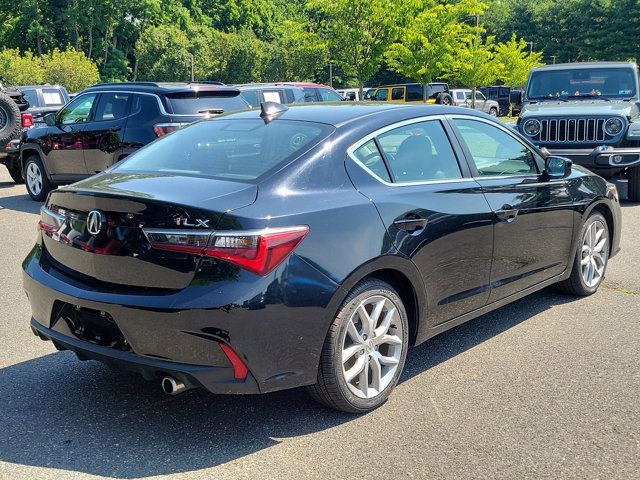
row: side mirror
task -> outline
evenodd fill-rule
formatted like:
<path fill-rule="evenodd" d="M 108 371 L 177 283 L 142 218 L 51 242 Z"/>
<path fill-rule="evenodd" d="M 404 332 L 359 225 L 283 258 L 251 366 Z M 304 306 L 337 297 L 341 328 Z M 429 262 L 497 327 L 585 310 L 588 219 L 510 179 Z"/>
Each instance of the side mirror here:
<path fill-rule="evenodd" d="M 56 124 L 56 114 L 54 113 L 48 113 L 50 114 L 46 114 L 43 118 L 44 121 L 47 126 L 55 126 Z"/>
<path fill-rule="evenodd" d="M 567 177 L 571 174 L 572 168 L 572 161 L 562 157 L 550 156 L 545 159 L 545 169 L 544 174 L 547 179 L 551 180 L 562 179 Z"/>

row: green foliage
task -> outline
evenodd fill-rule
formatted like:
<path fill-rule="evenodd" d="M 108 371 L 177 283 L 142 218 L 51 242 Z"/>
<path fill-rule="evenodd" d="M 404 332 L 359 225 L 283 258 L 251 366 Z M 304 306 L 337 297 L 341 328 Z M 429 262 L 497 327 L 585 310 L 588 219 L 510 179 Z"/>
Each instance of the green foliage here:
<path fill-rule="evenodd" d="M 484 11 L 485 5 L 475 0 L 461 0 L 455 3 L 443 3 L 436 0 L 424 0 L 421 4 L 417 14 L 409 24 L 402 31 L 398 41 L 392 44 L 388 49 L 386 53 L 387 62 L 390 68 L 404 75 L 423 83 L 430 82 L 458 68 L 464 43 L 469 41 L 469 37 L 473 35 L 472 27 L 463 22 L 472 15 L 481 15 Z"/>
<path fill-rule="evenodd" d="M 77 51 L 71 47 L 67 47 L 65 51 L 61 51 L 57 48 L 42 57 L 42 61 L 44 73 L 44 82 L 52 84 L 60 84 L 64 86 L 71 92 L 77 92 L 99 82 L 99 72 L 95 63 L 82 52 Z"/>
<path fill-rule="evenodd" d="M 505 85 L 514 86 L 524 86 L 527 80 L 528 74 L 531 69 L 542 64 L 542 52 L 529 52 L 527 44 L 524 39 L 517 39 L 514 33 L 509 41 L 495 45 L 495 61 L 499 66 L 500 71 L 498 77 Z"/>
<path fill-rule="evenodd" d="M 484 40 L 478 30 L 477 35 L 473 35 L 469 37 L 459 52 L 459 60 L 456 64 L 456 68 L 450 73 L 450 77 L 456 80 L 461 84 L 472 90 L 472 104 L 475 108 L 475 92 L 478 87 L 494 83 L 497 79 L 501 70 L 501 65 L 496 62 L 494 55 L 494 37 L 488 37 Z"/>
<path fill-rule="evenodd" d="M 33 55 L 32 51 L 28 51 L 23 54 L 17 49 L 5 49 L 0 52 L 0 76 L 4 77 L 8 82 L 14 85 L 21 85 L 38 84 L 44 82 L 44 71 L 41 60 Z"/>
<path fill-rule="evenodd" d="M 379 68 L 385 52 L 395 39 L 415 2 L 407 0 L 309 0 L 307 5 L 322 21 L 323 35 L 327 42 L 335 62 L 349 75 L 355 78 L 361 86 L 373 76 Z"/>

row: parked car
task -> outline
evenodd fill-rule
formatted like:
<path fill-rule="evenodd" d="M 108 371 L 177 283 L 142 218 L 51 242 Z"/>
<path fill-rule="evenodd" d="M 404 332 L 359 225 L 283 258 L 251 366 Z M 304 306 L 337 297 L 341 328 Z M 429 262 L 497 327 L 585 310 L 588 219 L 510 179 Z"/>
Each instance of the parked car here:
<path fill-rule="evenodd" d="M 345 100 L 334 89 L 329 86 L 315 83 L 295 82 L 285 82 L 281 83 L 276 83 L 276 85 L 289 85 L 299 87 L 303 89 L 305 97 L 305 102 L 335 102 Z"/>
<path fill-rule="evenodd" d="M 502 85 L 494 86 L 482 87 L 477 90 L 481 91 L 487 99 L 496 101 L 499 105 L 499 115 L 506 116 L 511 110 L 511 115 L 516 116 L 520 113 L 522 102 L 522 89 Z"/>
<path fill-rule="evenodd" d="M 468 108 L 472 108 L 489 114 L 493 116 L 498 116 L 500 106 L 497 101 L 487 99 L 482 92 L 478 91 L 475 92 L 475 106 L 472 99 L 473 97 L 473 92 L 469 89 L 452 89 L 450 92 L 453 100 L 452 104 L 456 106 L 462 106 Z"/>
<path fill-rule="evenodd" d="M 619 251 L 621 214 L 615 186 L 562 158 L 547 156 L 514 131 L 481 112 L 453 107 L 373 104 L 283 106 L 271 103 L 252 110 L 196 123 L 147 146 L 100 174 L 52 192 L 42 209 L 37 243 L 23 263 L 24 288 L 32 309 L 31 329 L 42 339 L 51 339 L 57 349 L 74 351 L 81 360 L 92 359 L 139 372 L 172 395 L 194 387 L 218 393 L 262 393 L 307 385 L 314 398 L 331 407 L 354 413 L 366 412 L 383 404 L 400 378 L 408 349 L 445 330 L 555 283 L 575 296 L 595 293 L 606 272 L 608 259 Z"/>
<path fill-rule="evenodd" d="M 22 129 L 31 126 L 32 115 L 26 113 L 29 105 L 22 92 L 9 84 L 0 77 L 0 162 L 6 166 L 11 177 L 17 183 L 23 183 L 20 167 L 16 168 L 17 147 Z"/>
<path fill-rule="evenodd" d="M 360 98 L 360 89 L 356 88 L 338 89 L 337 92 L 342 96 L 344 100 L 349 101 L 357 101 L 368 100 L 367 95 L 366 97 L 367 92 L 373 93 L 373 89 L 364 86 L 362 98 Z"/>
<path fill-rule="evenodd" d="M 289 104 L 305 102 L 305 95 L 304 90 L 300 87 L 289 85 L 278 85 L 271 83 L 255 83 L 251 84 L 236 85 L 245 101 L 255 108 L 259 107 L 261 103 L 269 101 L 276 102 L 282 104 Z"/>
<path fill-rule="evenodd" d="M 521 133 L 538 146 L 547 148 L 552 154 L 567 157 L 606 178 L 621 174 L 628 178 L 628 198 L 633 201 L 640 201 L 640 90 L 638 84 L 638 66 L 633 62 L 589 62 L 584 63 L 558 64 L 535 68 L 530 72 L 522 109 L 517 125 Z"/>
<path fill-rule="evenodd" d="M 20 159 L 28 193 L 32 199 L 42 201 L 55 186 L 77 181 L 102 171 L 148 143 L 194 121 L 226 112 L 250 108 L 237 89 L 220 84 L 200 83 L 177 83 L 125 82 L 124 83 L 100 84 L 86 89 L 55 114 L 49 114 L 44 117 L 47 124 L 43 127 L 31 129 L 22 134 L 20 149 Z"/>
<path fill-rule="evenodd" d="M 33 126 L 45 123 L 43 117 L 49 113 L 54 113 L 70 101 L 70 97 L 65 87 L 58 85 L 33 85 L 31 86 L 21 86 L 15 87 L 22 92 L 29 104 L 29 108 L 25 111 L 31 114 Z"/>
<path fill-rule="evenodd" d="M 440 82 L 436 83 L 422 84 L 415 83 L 409 84 L 404 84 L 388 85 L 377 87 L 371 95 L 370 100 L 377 101 L 400 103 L 409 102 L 419 102 L 434 103 L 446 105 L 451 105 L 452 101 L 448 84 Z"/>

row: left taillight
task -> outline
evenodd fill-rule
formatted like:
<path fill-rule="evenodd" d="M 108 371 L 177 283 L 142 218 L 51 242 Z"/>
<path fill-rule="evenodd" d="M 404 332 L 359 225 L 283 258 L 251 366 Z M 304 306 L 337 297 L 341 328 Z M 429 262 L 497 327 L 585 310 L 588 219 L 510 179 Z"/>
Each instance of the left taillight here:
<path fill-rule="evenodd" d="M 143 230 L 152 247 L 157 249 L 197 254 L 226 261 L 262 276 L 266 275 L 272 271 L 293 252 L 310 231 L 308 226 L 269 228 L 262 230 L 234 231 L 182 230 L 170 230 L 148 229 Z"/>
<path fill-rule="evenodd" d="M 21 115 L 21 119 L 22 127 L 25 128 L 29 128 L 33 127 L 34 123 L 33 122 L 33 114 L 29 113 L 22 113 Z"/>
<path fill-rule="evenodd" d="M 58 232 L 63 225 L 65 221 L 65 216 L 55 211 L 44 206 L 41 206 L 41 217 L 37 225 L 38 230 L 47 232 L 53 234 Z"/>
<path fill-rule="evenodd" d="M 154 125 L 153 129 L 155 134 L 158 138 L 162 137 L 189 124 L 187 123 L 163 123 Z"/>

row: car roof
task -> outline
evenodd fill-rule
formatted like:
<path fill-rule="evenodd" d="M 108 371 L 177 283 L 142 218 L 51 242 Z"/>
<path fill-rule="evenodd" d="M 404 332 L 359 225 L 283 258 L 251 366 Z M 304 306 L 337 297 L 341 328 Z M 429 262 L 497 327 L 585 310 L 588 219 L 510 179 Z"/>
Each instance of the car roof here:
<path fill-rule="evenodd" d="M 245 90 L 255 88 L 276 88 L 291 89 L 295 89 L 299 90 L 301 87 L 294 85 L 287 84 L 265 83 L 249 83 L 245 84 L 237 84 L 232 86 L 241 90 Z"/>
<path fill-rule="evenodd" d="M 117 82 L 115 83 L 105 83 L 97 84 L 86 89 L 83 91 L 123 90 L 132 90 L 160 94 L 193 90 L 210 91 L 221 91 L 238 92 L 238 88 L 225 85 L 220 82 Z"/>
<path fill-rule="evenodd" d="M 301 82 L 277 82 L 273 84 L 276 85 L 285 85 L 301 87 L 306 87 L 327 88 L 333 88 L 327 85 L 315 83 Z"/>
<path fill-rule="evenodd" d="M 290 105 L 287 110 L 280 114 L 276 119 L 313 122 L 326 124 L 339 127 L 360 121 L 364 122 L 369 121 L 379 116 L 389 118 L 389 123 L 424 116 L 451 114 L 461 114 L 479 116 L 486 118 L 493 118 L 472 110 L 461 112 L 460 108 L 422 103 L 416 104 L 398 104 L 378 102 L 325 102 L 323 103 L 307 103 Z M 255 109 L 233 113 L 218 117 L 219 119 L 260 118 L 261 109 Z"/>
<path fill-rule="evenodd" d="M 637 65 L 632 62 L 613 61 L 611 62 L 585 62 L 565 63 L 546 65 L 533 68 L 532 71 L 551 70 L 565 70 L 573 68 L 577 69 L 580 68 L 629 68 L 629 67 L 637 69 Z"/>
<path fill-rule="evenodd" d="M 66 88 L 62 86 L 57 84 L 52 84 L 54 85 L 24 85 L 16 86 L 15 88 L 20 90 L 21 89 L 35 89 L 52 88 L 57 88 L 62 89 Z"/>

